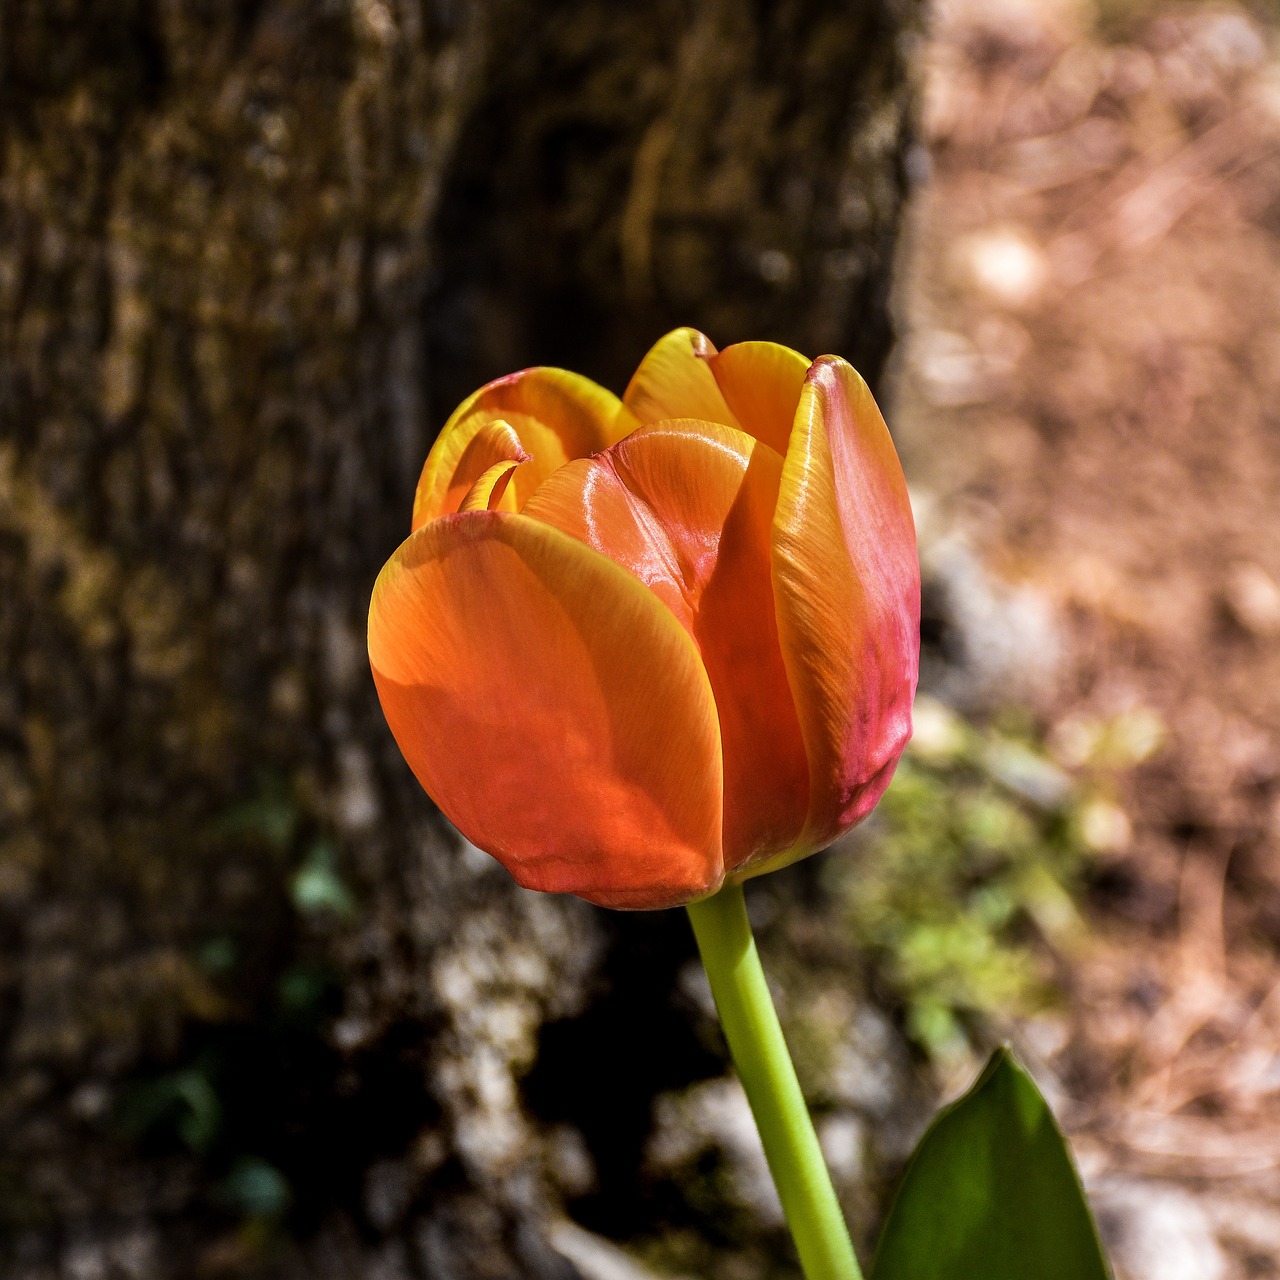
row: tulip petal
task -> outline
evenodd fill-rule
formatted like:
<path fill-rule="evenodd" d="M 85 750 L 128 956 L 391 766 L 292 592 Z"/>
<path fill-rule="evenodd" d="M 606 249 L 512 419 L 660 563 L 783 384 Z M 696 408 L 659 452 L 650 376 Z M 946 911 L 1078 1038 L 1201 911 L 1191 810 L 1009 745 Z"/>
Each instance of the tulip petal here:
<path fill-rule="evenodd" d="M 681 904 L 715 890 L 722 880 L 720 743 L 714 700 L 696 649 L 669 611 L 633 577 L 586 546 L 542 522 L 507 513 L 480 511 L 434 519 L 403 543 L 378 577 L 370 610 L 369 649 L 376 686 L 389 725 L 412 770 L 443 811 L 470 840 L 498 858 L 525 887 L 573 894 L 612 907 L 651 908 Z"/>
<path fill-rule="evenodd" d="M 797 411 L 783 473 L 773 531 L 773 577 L 781 643 L 810 761 L 810 806 L 804 832 L 795 850 L 751 871 L 769 870 L 824 845 L 865 816 L 883 793 L 911 730 L 911 705 L 917 680 L 919 652 L 920 578 L 913 521 L 904 478 L 890 435 L 865 383 L 847 362 L 828 355 L 812 365 Z"/>
<path fill-rule="evenodd" d="M 782 456 L 738 430 L 709 422 L 667 421 L 635 433 L 595 458 L 570 464 L 551 477 L 525 506 L 525 514 L 572 534 L 632 573 L 669 607 L 697 644 L 718 706 L 724 765 L 724 847 L 727 869 L 787 848 L 799 834 L 808 808 L 809 769 L 777 633 L 770 565 L 771 526 L 782 472 Z"/>
<path fill-rule="evenodd" d="M 725 399 L 708 362 L 717 350 L 704 335 L 692 328 L 681 328 L 665 335 L 648 352 L 634 374 L 623 396 L 623 405 L 632 417 L 632 426 L 679 418 L 698 419 L 735 427 L 740 425 Z"/>
<path fill-rule="evenodd" d="M 783 455 L 786 451 L 792 425 L 810 362 L 798 352 L 781 344 L 760 341 L 735 344 L 719 352 L 705 335 L 688 327 L 668 333 L 645 355 L 622 399 L 634 427 L 673 418 L 695 418 L 740 428 Z"/>
<path fill-rule="evenodd" d="M 522 461 L 508 459 L 496 463 L 484 471 L 468 491 L 458 509 L 461 512 L 498 509 L 506 493 L 512 475 Z"/>
<path fill-rule="evenodd" d="M 707 362 L 727 405 L 743 429 L 782 455 L 786 453 L 792 425 L 810 364 L 809 360 L 791 348 L 772 342 L 755 341 L 735 344 L 710 357 Z"/>
<path fill-rule="evenodd" d="M 470 487 L 487 468 L 504 459 L 529 460 L 515 477 L 503 506 L 517 511 L 542 481 L 566 461 L 590 455 L 619 439 L 622 405 L 615 395 L 584 377 L 558 368 L 536 367 L 496 380 L 473 394 L 449 418 L 427 457 L 415 496 L 412 528 L 416 530 L 436 516 L 456 511 Z"/>

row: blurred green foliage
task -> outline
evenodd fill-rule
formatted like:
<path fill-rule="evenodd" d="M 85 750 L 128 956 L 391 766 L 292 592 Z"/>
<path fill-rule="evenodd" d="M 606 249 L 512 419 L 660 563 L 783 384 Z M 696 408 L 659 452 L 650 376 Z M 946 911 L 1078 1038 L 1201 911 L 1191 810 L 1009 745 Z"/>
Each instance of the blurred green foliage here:
<path fill-rule="evenodd" d="M 214 823 L 212 833 L 222 841 L 262 847 L 270 851 L 282 853 L 291 849 L 302 818 L 300 808 L 287 780 L 274 772 L 263 770 L 258 776 L 254 796 L 227 809 Z"/>
<path fill-rule="evenodd" d="M 824 873 L 852 943 L 869 954 L 875 978 L 903 1008 L 907 1033 L 931 1058 L 952 1059 L 970 1049 L 972 1023 L 1033 1012 L 1053 999 L 1052 957 L 1069 951 L 1084 929 L 1075 903 L 1094 855 L 1128 841 L 1127 819 L 1111 798 L 1116 773 L 1159 749 L 1160 724 L 1148 711 L 1134 711 L 1106 722 L 1072 721 L 1050 750 L 1029 724 L 1015 716 L 982 728 L 969 723 L 941 703 L 923 696 L 917 703 L 915 736 L 874 816 L 853 835 L 856 857 L 826 859 Z"/>
<path fill-rule="evenodd" d="M 223 1113 L 216 1087 L 216 1066 L 205 1053 L 192 1064 L 137 1082 L 123 1090 L 117 1104 L 116 1119 L 119 1128 L 128 1137 L 137 1140 L 170 1132 L 193 1154 L 201 1155 L 207 1152 L 219 1134 Z"/>
<path fill-rule="evenodd" d="M 341 986 L 329 949 L 333 936 L 356 920 L 360 906 L 343 875 L 338 845 L 310 815 L 287 778 L 263 770 L 248 797 L 223 811 L 206 833 L 227 864 L 252 867 L 254 889 L 191 953 L 195 968 L 220 996 L 203 1015 L 191 1018 L 177 1059 L 159 1070 L 142 1073 L 118 1089 L 113 1110 L 114 1127 L 124 1138 L 159 1151 L 185 1150 L 200 1161 L 207 1173 L 210 1204 L 269 1236 L 298 1203 L 289 1160 L 276 1157 L 293 1149 L 298 1117 L 277 1106 L 280 1089 L 304 1089 L 303 1080 L 334 1069 L 324 1030 L 341 1005 Z"/>
<path fill-rule="evenodd" d="M 296 909 L 303 915 L 311 915 L 328 911 L 345 921 L 353 918 L 357 911 L 355 899 L 338 873 L 338 850 L 331 840 L 320 838 L 313 843 L 304 861 L 294 874 L 290 883 L 292 901 Z"/>
<path fill-rule="evenodd" d="M 284 1174 L 270 1162 L 256 1157 L 238 1159 L 217 1188 L 215 1199 L 221 1206 L 251 1221 L 274 1222 L 282 1218 L 290 1206 L 292 1199 L 292 1190 Z"/>

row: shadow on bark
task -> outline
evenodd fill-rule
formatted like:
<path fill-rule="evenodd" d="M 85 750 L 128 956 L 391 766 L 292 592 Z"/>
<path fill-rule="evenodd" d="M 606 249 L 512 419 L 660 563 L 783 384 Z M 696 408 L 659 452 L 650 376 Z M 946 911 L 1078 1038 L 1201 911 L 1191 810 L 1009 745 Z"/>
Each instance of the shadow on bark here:
<path fill-rule="evenodd" d="M 0 464 L 0 1074 L 0 1253 L 11 1276 L 370 1275 L 572 1275 L 541 1233 L 562 1199 L 542 1142 L 597 1035 L 621 1023 L 618 1003 L 593 1016 L 602 956 L 615 992 L 639 991 L 645 977 L 620 948 L 644 923 L 516 891 L 498 868 L 445 830 L 400 760 L 378 713 L 364 653 L 364 613 L 375 572 L 406 531 L 413 487 L 433 432 L 456 401 L 485 379 L 538 361 L 572 365 L 618 388 L 649 343 L 674 324 L 699 324 L 720 344 L 754 335 L 848 355 L 874 374 L 890 342 L 884 297 L 900 200 L 911 5 L 567 4 L 266 0 L 222 6 L 160 0 L 15 3 L 0 16 L 1 257 Z M 600 1165 L 594 1224 L 627 1232 L 634 1219 L 610 1199 L 632 1186 L 648 1099 L 638 1098 L 615 1148 L 606 1115 L 574 1110 Z M 681 1036 L 667 992 L 688 940 L 665 923 L 653 931 L 657 990 L 634 1007 Z M 662 1088 L 667 1077 L 637 1071 L 617 1087 Z M 676 1074 L 714 1069 L 692 1048 Z"/>

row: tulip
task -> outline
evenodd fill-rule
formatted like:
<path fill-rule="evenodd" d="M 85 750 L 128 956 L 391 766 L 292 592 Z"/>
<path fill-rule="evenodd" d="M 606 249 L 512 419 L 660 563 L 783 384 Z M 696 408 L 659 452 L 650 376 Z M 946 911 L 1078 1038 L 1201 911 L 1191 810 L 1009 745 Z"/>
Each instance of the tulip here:
<path fill-rule="evenodd" d="M 414 499 L 413 530 L 378 576 L 369 613 L 369 650 L 377 691 L 391 731 L 418 780 L 469 840 L 497 857 L 521 884 L 626 909 L 686 905 L 727 1039 L 756 1120 L 803 1270 L 810 1280 L 858 1280 L 861 1274 L 770 997 L 747 919 L 741 881 L 819 850 L 866 815 L 884 791 L 908 737 L 919 653 L 919 572 L 907 490 L 889 434 L 866 385 L 847 362 L 827 355 L 812 363 L 785 346 L 753 341 L 718 352 L 703 335 L 684 328 L 665 336 L 645 357 L 622 398 L 562 369 L 532 368 L 488 384 L 455 410 L 427 458 Z"/>
<path fill-rule="evenodd" d="M 907 489 L 889 433 L 865 383 L 846 361 L 827 355 L 812 363 L 784 345 L 749 341 L 718 352 L 702 334 L 683 328 L 664 337 L 645 357 L 621 400 L 580 375 L 538 367 L 499 379 L 475 393 L 452 414 L 426 460 L 415 498 L 412 530 L 376 580 L 369 617 L 369 650 L 377 691 L 390 729 L 416 777 L 462 834 L 503 863 L 520 884 L 623 909 L 687 904 L 821 849 L 868 814 L 887 786 L 909 734 L 919 650 L 919 569 Z"/>

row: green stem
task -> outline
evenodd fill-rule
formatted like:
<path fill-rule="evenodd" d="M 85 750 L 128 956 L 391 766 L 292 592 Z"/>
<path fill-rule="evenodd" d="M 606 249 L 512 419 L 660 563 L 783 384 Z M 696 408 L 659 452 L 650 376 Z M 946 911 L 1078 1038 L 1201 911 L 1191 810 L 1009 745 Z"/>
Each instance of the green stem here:
<path fill-rule="evenodd" d="M 806 1280 L 861 1280 L 861 1274 L 765 980 L 746 911 L 742 887 L 736 883 L 687 908 L 730 1051 L 750 1104 Z"/>

